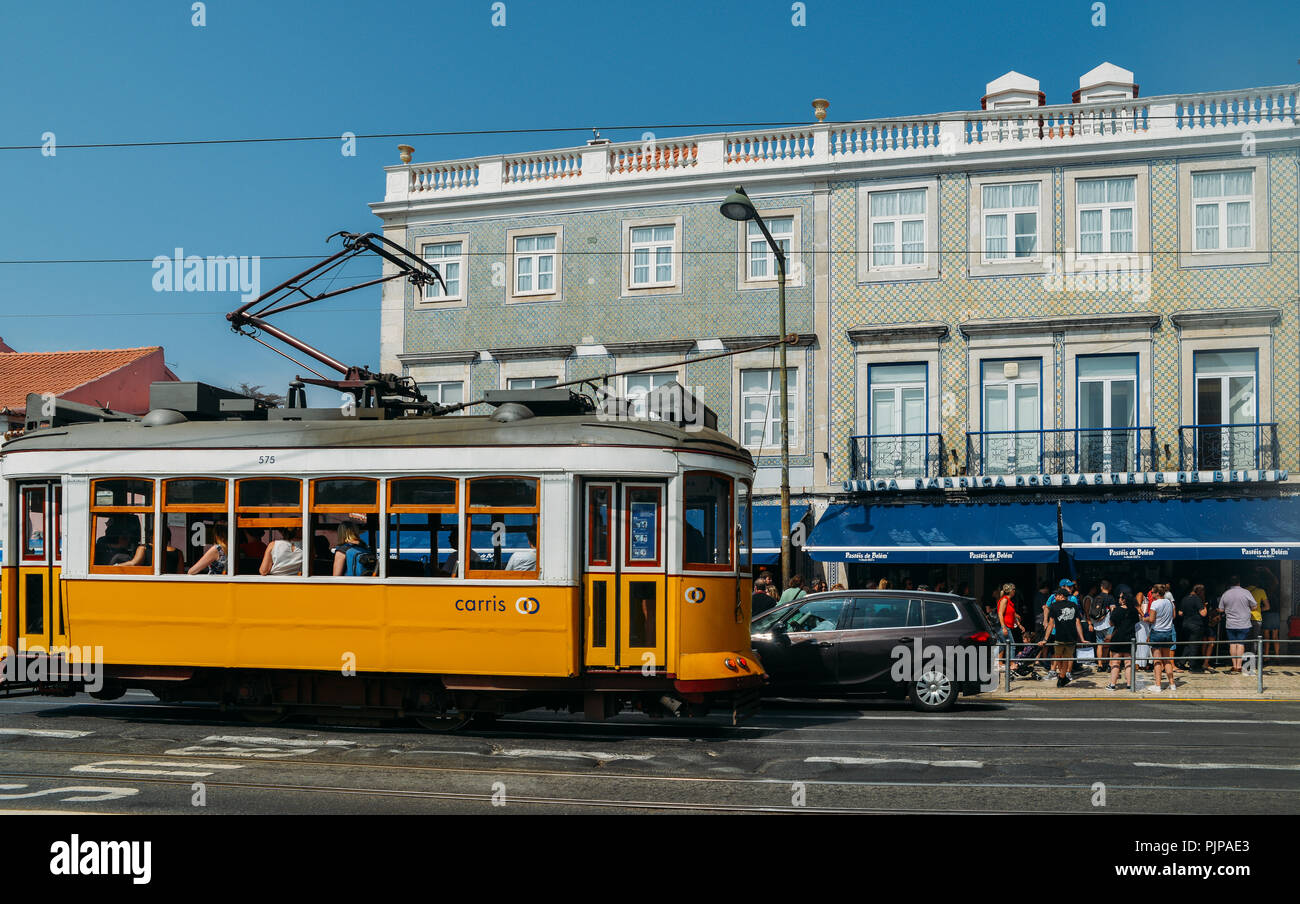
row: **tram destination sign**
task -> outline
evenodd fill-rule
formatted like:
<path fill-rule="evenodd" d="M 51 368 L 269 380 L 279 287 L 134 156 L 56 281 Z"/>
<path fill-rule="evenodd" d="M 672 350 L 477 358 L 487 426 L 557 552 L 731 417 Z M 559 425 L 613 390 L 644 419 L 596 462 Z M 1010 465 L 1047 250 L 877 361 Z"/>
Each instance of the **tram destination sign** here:
<path fill-rule="evenodd" d="M 1068 487 L 1128 487 L 1170 485 L 1273 483 L 1287 481 L 1288 470 L 1270 469 L 1264 470 L 1166 471 L 1150 472 L 1042 474 L 932 477 L 917 478 L 895 477 L 845 481 L 843 485 L 846 492 L 903 493 L 918 491 L 964 491 L 986 489 L 1044 489 Z"/>

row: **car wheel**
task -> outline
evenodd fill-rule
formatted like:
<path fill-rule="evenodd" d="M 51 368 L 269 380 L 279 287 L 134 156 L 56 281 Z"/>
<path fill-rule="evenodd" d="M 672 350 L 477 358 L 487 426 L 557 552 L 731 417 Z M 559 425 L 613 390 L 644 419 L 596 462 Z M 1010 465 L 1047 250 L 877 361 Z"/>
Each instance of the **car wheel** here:
<path fill-rule="evenodd" d="M 915 709 L 924 712 L 940 712 L 950 710 L 956 702 L 958 691 L 955 683 L 944 673 L 934 670 L 929 670 L 922 674 L 920 680 L 909 685 L 908 695 Z"/>

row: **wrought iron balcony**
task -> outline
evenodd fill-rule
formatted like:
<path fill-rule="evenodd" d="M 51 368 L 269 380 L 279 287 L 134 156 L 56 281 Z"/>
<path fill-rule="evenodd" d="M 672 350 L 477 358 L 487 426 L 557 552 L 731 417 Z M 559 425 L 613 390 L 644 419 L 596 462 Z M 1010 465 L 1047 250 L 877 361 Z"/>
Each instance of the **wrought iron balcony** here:
<path fill-rule="evenodd" d="M 1278 467 L 1279 455 L 1277 423 L 1257 423 L 1181 425 L 1179 429 L 1179 470 L 1270 469 Z"/>
<path fill-rule="evenodd" d="M 973 431 L 967 433 L 967 466 L 969 475 L 980 476 L 1078 473 L 1103 473 L 1136 472 L 1155 469 L 1155 437 L 1153 427 L 1127 428 L 1056 428 L 1010 431 Z"/>
<path fill-rule="evenodd" d="M 909 434 L 883 434 L 850 436 L 850 448 L 852 479 L 938 477 L 944 474 L 944 452 L 942 435 L 937 433 L 913 433 Z"/>

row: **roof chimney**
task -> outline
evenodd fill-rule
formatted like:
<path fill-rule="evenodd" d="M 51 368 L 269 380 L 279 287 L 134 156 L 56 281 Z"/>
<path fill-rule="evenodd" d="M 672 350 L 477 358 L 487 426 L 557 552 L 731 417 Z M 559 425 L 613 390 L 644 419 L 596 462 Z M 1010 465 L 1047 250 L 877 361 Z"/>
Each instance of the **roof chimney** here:
<path fill-rule="evenodd" d="M 1138 85 L 1134 83 L 1134 73 L 1108 62 L 1104 62 L 1079 78 L 1079 90 L 1074 91 L 1072 97 L 1074 103 L 1083 103 L 1136 98 L 1138 94 Z"/>
<path fill-rule="evenodd" d="M 981 100 L 981 109 L 990 110 L 1038 106 L 1045 105 L 1045 95 L 1039 88 L 1039 81 L 1014 71 L 1010 71 L 986 85 L 986 93 Z"/>

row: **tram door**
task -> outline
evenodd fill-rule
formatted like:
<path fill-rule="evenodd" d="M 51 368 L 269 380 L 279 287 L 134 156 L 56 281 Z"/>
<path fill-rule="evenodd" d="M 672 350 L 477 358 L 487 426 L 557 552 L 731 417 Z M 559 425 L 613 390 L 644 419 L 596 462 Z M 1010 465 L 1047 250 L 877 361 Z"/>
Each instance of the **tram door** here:
<path fill-rule="evenodd" d="M 665 513 L 666 485 L 662 483 L 613 481 L 586 483 L 584 490 L 584 556 L 585 662 L 588 667 L 629 669 L 653 666 L 657 672 L 666 667 L 666 592 Z"/>
<path fill-rule="evenodd" d="M 67 629 L 60 580 L 63 538 L 61 484 L 54 482 L 22 483 L 18 488 L 17 534 L 18 594 L 17 618 L 20 642 L 28 648 L 39 648 L 47 651 L 52 647 L 67 644 Z"/>

